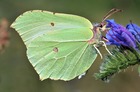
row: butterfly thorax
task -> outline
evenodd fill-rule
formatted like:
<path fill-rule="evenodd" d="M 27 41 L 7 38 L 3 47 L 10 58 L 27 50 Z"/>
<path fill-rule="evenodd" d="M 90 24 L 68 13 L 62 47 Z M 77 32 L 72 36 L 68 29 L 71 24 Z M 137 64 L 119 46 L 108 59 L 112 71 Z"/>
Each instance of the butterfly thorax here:
<path fill-rule="evenodd" d="M 101 31 L 101 27 L 95 26 L 94 27 L 92 30 L 93 34 L 93 37 L 88 41 L 90 45 L 91 44 L 98 44 L 101 40 L 102 36 Z"/>

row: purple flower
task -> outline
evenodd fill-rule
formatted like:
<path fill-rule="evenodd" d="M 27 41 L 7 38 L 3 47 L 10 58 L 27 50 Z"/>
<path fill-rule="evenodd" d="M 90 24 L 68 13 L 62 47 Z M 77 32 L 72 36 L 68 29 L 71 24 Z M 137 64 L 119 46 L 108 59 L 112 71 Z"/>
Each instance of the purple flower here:
<path fill-rule="evenodd" d="M 131 23 L 127 25 L 126 28 L 128 31 L 132 33 L 137 41 L 140 42 L 140 27 L 138 25 Z"/>
<path fill-rule="evenodd" d="M 107 20 L 105 21 L 109 24 L 107 24 L 107 28 L 109 28 L 111 29 L 107 32 L 106 37 L 108 41 L 106 44 L 109 45 L 115 45 L 120 46 L 120 45 L 134 48 L 135 50 L 136 48 L 136 44 L 134 36 L 130 33 L 132 32 L 127 31 L 127 29 L 121 25 L 116 23 L 112 18 L 111 20 Z"/>

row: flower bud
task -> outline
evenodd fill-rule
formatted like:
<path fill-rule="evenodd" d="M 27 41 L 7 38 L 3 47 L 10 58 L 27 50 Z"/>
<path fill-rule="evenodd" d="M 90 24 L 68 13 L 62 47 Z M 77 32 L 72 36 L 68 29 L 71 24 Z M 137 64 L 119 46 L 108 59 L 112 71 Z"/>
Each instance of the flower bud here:
<path fill-rule="evenodd" d="M 126 28 L 121 25 L 116 23 L 112 18 L 111 20 L 107 20 L 105 21 L 109 24 L 107 24 L 107 28 L 109 28 L 111 29 L 107 32 L 106 37 L 108 41 L 106 44 L 109 45 L 115 45 L 120 46 L 120 45 L 134 48 L 135 50 L 136 48 L 136 41 L 134 37 L 131 33 L 132 32 L 129 32 Z"/>
<path fill-rule="evenodd" d="M 131 23 L 127 25 L 126 28 L 129 32 L 131 32 L 137 41 L 140 42 L 140 27 L 138 25 Z"/>

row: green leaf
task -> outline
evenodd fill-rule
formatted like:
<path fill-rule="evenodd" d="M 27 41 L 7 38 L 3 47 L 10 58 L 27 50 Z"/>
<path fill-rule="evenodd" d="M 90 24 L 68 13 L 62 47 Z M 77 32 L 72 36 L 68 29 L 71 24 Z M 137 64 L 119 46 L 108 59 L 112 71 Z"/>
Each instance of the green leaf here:
<path fill-rule="evenodd" d="M 125 69 L 129 67 L 129 66 L 133 66 L 137 64 L 139 64 L 140 57 L 140 53 L 138 52 L 134 49 L 132 48 L 116 47 L 114 48 L 110 51 L 114 54 L 112 55 L 106 55 L 106 57 L 104 59 L 103 63 L 101 64 L 99 73 L 95 73 L 95 77 L 98 79 L 100 79 L 104 81 L 108 82 L 109 80 L 112 76 L 113 75 L 116 73 L 120 72 L 122 69 Z"/>
<path fill-rule="evenodd" d="M 78 76 L 88 70 L 96 58 L 97 56 L 96 50 L 93 48 L 92 44 L 89 44 L 88 41 L 89 40 L 93 37 L 93 33 L 92 31 L 93 27 L 91 23 L 86 19 L 82 17 L 74 15 L 58 13 L 54 13 L 46 11 L 34 10 L 36 11 L 29 11 L 18 17 L 14 23 L 13 22 L 12 27 L 16 29 L 16 30 L 19 34 L 24 42 L 27 48 L 27 56 L 30 62 L 33 66 L 39 75 L 41 80 L 47 79 L 48 78 L 56 80 L 65 80 L 67 81 L 72 79 Z"/>

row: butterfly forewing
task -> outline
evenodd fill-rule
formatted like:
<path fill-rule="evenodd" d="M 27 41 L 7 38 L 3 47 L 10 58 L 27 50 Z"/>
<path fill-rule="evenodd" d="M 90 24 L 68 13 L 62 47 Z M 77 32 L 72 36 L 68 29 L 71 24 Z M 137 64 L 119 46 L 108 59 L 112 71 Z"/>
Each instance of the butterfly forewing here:
<path fill-rule="evenodd" d="M 29 60 L 39 75 L 41 80 L 43 80 L 49 78 L 57 80 L 59 79 L 62 80 L 70 80 L 85 72 L 91 66 L 95 59 L 97 55 L 95 50 L 92 46 L 88 44 L 88 40 L 90 40 L 93 36 L 92 28 L 92 24 L 86 19 L 82 17 L 74 15 L 57 13 L 54 13 L 46 11 L 41 11 L 38 10 L 34 11 L 29 11 L 18 17 L 14 23 L 12 25 L 13 29 L 14 27 L 23 40 L 27 48 L 27 56 Z"/>

